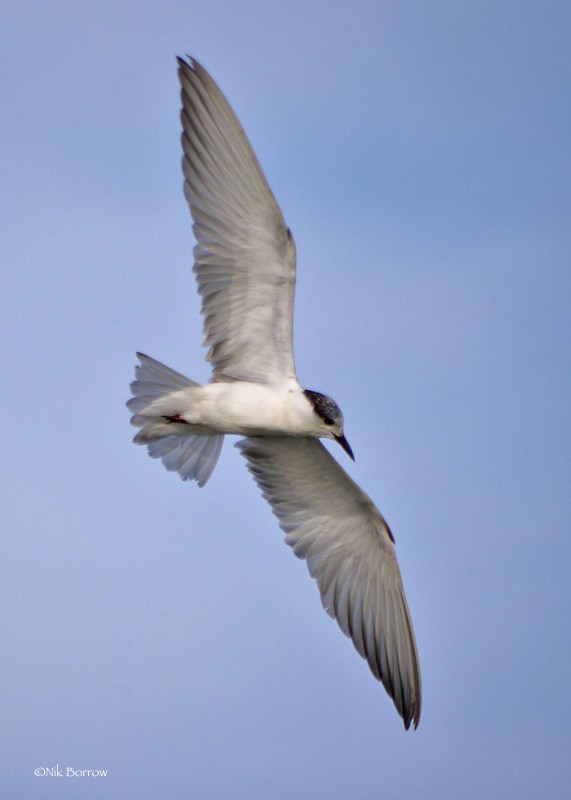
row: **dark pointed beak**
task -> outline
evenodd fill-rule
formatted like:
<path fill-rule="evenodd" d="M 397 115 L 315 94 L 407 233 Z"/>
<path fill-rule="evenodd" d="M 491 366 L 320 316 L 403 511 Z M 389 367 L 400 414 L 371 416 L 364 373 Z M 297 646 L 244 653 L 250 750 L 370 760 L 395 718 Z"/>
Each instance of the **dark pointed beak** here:
<path fill-rule="evenodd" d="M 345 436 L 344 435 L 340 436 L 335 435 L 335 439 L 354 462 L 355 458 L 352 450 Z"/>

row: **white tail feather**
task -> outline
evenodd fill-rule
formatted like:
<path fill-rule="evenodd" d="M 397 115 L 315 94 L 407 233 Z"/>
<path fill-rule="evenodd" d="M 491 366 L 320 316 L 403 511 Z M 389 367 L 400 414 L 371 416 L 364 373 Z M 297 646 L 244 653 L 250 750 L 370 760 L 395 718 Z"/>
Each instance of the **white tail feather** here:
<path fill-rule="evenodd" d="M 200 385 L 159 362 L 141 353 L 137 353 L 140 363 L 135 368 L 136 379 L 130 386 L 133 396 L 126 405 L 136 415 L 158 398 L 176 391 L 192 386 Z"/>
<path fill-rule="evenodd" d="M 208 480 L 217 463 L 224 439 L 224 435 L 168 435 L 154 440 L 147 444 L 149 455 L 154 458 L 160 458 L 167 470 L 177 471 L 182 480 L 195 480 L 199 487 L 203 487 Z"/>
<path fill-rule="evenodd" d="M 165 418 L 164 404 L 156 402 L 162 399 L 168 402 L 169 395 L 189 387 L 200 385 L 159 362 L 141 353 L 137 353 L 140 363 L 135 369 L 136 380 L 130 386 L 133 396 L 126 405 L 133 414 L 130 422 L 141 429 L 134 438 L 135 443 L 146 445 L 150 456 L 154 458 L 160 458 L 168 470 L 177 471 L 182 480 L 195 480 L 200 487 L 205 485 L 216 465 L 223 444 L 224 436 L 219 434 L 197 434 L 194 426 L 183 423 L 171 422 Z"/>

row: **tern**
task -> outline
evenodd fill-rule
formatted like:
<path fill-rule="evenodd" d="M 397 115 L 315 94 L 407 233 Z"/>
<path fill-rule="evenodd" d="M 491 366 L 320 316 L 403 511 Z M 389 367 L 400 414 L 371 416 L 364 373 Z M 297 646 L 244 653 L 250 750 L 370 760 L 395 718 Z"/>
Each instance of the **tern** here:
<path fill-rule="evenodd" d="M 202 301 L 207 359 L 214 369 L 209 384 L 201 385 L 140 352 L 128 404 L 132 424 L 140 429 L 133 440 L 183 478 L 204 486 L 215 468 L 226 433 L 247 437 L 236 443 L 295 554 L 306 561 L 311 575 L 317 582 L 324 608 L 334 618 L 391 696 L 406 729 L 418 726 L 421 709 L 421 679 L 414 634 L 395 551 L 393 535 L 379 510 L 319 441 L 320 437 L 336 441 L 353 460 L 353 453 L 345 436 L 343 414 L 330 396 L 302 388 L 296 376 L 293 348 L 293 307 L 297 257 L 293 239 L 252 148 L 232 108 L 212 78 L 195 59 L 178 59 L 178 74 L 181 86 L 184 190 L 193 221 L 195 272 Z"/>

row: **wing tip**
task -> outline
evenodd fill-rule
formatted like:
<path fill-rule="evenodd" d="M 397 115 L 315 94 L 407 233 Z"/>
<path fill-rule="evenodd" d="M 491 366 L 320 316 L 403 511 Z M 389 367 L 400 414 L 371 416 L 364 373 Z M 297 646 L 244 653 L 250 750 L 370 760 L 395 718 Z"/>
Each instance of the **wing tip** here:
<path fill-rule="evenodd" d="M 412 724 L 413 731 L 417 729 L 421 718 L 421 706 L 420 693 L 419 696 L 412 701 L 411 705 L 407 708 L 405 708 L 401 714 L 405 730 L 409 730 Z"/>
<path fill-rule="evenodd" d="M 189 54 L 184 57 L 176 55 L 179 77 L 184 76 L 188 78 L 192 75 L 197 76 L 203 83 L 209 79 L 212 81 L 207 71 L 197 59 Z"/>
<path fill-rule="evenodd" d="M 185 57 L 179 56 L 177 54 L 176 58 L 179 68 L 183 70 L 188 69 L 194 69 L 197 63 L 195 59 L 187 53 Z"/>

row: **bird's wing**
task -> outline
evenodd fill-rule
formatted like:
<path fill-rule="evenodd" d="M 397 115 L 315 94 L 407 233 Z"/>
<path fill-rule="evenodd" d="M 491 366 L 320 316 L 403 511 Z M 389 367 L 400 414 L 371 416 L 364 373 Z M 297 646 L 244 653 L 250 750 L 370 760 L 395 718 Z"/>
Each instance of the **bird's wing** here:
<path fill-rule="evenodd" d="M 390 531 L 383 517 L 367 495 L 356 485 L 318 440 L 312 438 L 276 437 L 250 437 L 236 443 L 247 460 L 249 469 L 277 518 L 289 544 L 297 556 L 306 559 L 310 573 L 317 581 L 324 607 L 337 621 L 343 632 L 351 638 L 357 650 L 367 661 L 374 676 L 384 684 L 407 728 L 418 725 L 421 707 L 421 679 L 413 629 Z"/>
<path fill-rule="evenodd" d="M 237 118 L 223 94 L 207 72 L 193 58 L 187 62 L 178 58 L 182 104 L 184 189 L 194 222 L 193 229 L 198 243 L 194 249 L 195 267 L 204 318 L 205 344 L 210 348 L 206 359 L 213 363 L 213 379 L 279 383 L 295 375 L 292 336 L 296 258 L 294 242 L 250 144 Z"/>

